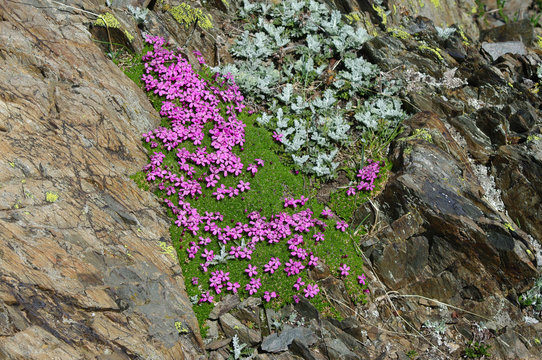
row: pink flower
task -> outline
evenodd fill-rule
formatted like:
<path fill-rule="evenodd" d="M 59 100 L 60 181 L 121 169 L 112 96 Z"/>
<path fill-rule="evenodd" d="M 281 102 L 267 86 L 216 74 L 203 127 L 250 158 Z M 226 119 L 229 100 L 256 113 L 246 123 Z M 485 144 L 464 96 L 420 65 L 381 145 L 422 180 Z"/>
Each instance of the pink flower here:
<path fill-rule="evenodd" d="M 298 295 L 293 295 L 293 300 L 296 304 L 299 303 L 300 299 Z"/>
<path fill-rule="evenodd" d="M 228 281 L 227 284 L 227 289 L 228 291 L 232 291 L 234 294 L 237 293 L 239 288 L 240 288 L 240 284 L 237 282 L 232 283 Z"/>
<path fill-rule="evenodd" d="M 239 184 L 237 186 L 238 189 L 242 192 L 249 190 L 250 190 L 250 182 L 245 182 L 242 180 L 240 180 Z"/>
<path fill-rule="evenodd" d="M 346 195 L 348 196 L 352 196 L 356 194 L 356 192 L 355 188 L 351 187 L 347 190 Z"/>
<path fill-rule="evenodd" d="M 283 134 L 280 134 L 276 132 L 275 133 L 274 131 L 272 136 L 274 140 L 278 142 L 282 142 L 282 140 Z"/>
<path fill-rule="evenodd" d="M 341 276 L 345 276 L 349 275 L 349 273 L 350 267 L 345 264 L 342 264 L 339 268 L 340 274 Z"/>
<path fill-rule="evenodd" d="M 317 284 L 311 285 L 310 284 L 304 289 L 305 297 L 308 298 L 312 298 L 318 294 L 319 293 L 319 289 Z"/>
<path fill-rule="evenodd" d="M 200 297 L 199 303 L 205 302 L 212 303 L 212 302 L 214 298 L 210 293 L 209 291 L 206 292 L 201 294 L 201 299 Z"/>
<path fill-rule="evenodd" d="M 193 285 L 198 285 L 198 283 L 199 279 L 197 277 L 193 277 L 192 280 L 191 279 Z"/>
<path fill-rule="evenodd" d="M 339 220 L 338 222 L 337 220 L 336 227 L 337 229 L 342 231 L 343 232 L 347 231 L 346 230 L 349 226 L 345 221 Z"/>
<path fill-rule="evenodd" d="M 323 241 L 324 239 L 324 234 L 321 232 L 319 232 L 315 234 L 314 233 L 313 238 L 314 238 L 316 243 L 320 241 Z"/>
<path fill-rule="evenodd" d="M 365 274 L 360 275 L 362 276 L 358 276 L 358 283 L 361 285 L 366 285 L 365 281 L 366 279 L 366 278 Z"/>
<path fill-rule="evenodd" d="M 324 217 L 328 218 L 332 216 L 333 216 L 333 214 L 331 210 L 329 209 L 325 209 L 321 212 L 321 216 Z"/>
<path fill-rule="evenodd" d="M 293 288 L 299 291 L 301 287 L 305 285 L 305 281 L 304 283 L 301 277 L 297 277 L 299 278 L 297 279 L 295 285 L 294 283 Z"/>
<path fill-rule="evenodd" d="M 212 261 L 214 258 L 215 257 L 214 252 L 213 250 L 204 249 L 204 250 L 201 256 L 202 257 L 206 259 L 206 261 Z"/>
<path fill-rule="evenodd" d="M 258 169 L 256 165 L 252 164 L 249 164 L 247 167 L 247 171 L 251 172 L 253 176 L 257 173 Z"/>
<path fill-rule="evenodd" d="M 257 267 L 250 264 L 249 264 L 247 268 L 245 271 L 248 275 L 249 277 L 253 277 L 253 276 L 258 274 L 257 269 Z"/>
<path fill-rule="evenodd" d="M 272 291 L 273 292 L 265 291 L 264 294 L 263 298 L 268 302 L 273 298 L 276 298 L 277 296 L 276 292 Z"/>
<path fill-rule="evenodd" d="M 319 258 L 311 254 L 310 257 L 310 259 L 307 265 L 310 266 L 316 266 L 319 259 Z"/>
<path fill-rule="evenodd" d="M 262 159 L 256 158 L 255 161 L 258 166 L 264 166 L 264 161 Z"/>

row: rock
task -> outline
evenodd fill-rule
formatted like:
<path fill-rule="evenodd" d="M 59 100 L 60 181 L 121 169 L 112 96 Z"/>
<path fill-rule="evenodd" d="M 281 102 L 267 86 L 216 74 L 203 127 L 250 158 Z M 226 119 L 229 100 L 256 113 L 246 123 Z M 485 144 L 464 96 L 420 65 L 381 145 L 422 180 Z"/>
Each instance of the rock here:
<path fill-rule="evenodd" d="M 215 351 L 226 346 L 231 343 L 232 339 L 233 338 L 226 338 L 224 339 L 218 339 L 211 342 L 205 346 L 205 349 L 209 351 Z"/>
<path fill-rule="evenodd" d="M 520 224 L 522 229 L 536 238 L 540 242 L 542 242 L 542 156 L 542 141 L 534 141 L 527 147 L 512 145 L 504 146 L 500 147 L 493 162 L 495 169 L 496 181 L 497 187 L 502 191 L 502 199 L 506 207 L 511 218 Z"/>
<path fill-rule="evenodd" d="M 148 158 L 141 146 L 140 134 L 159 124 L 159 117 L 142 91 L 113 64 L 90 37 L 87 14 L 45 1 L 32 0 L 20 3 L 1 4 L 0 41 L 0 82 L 3 86 L 0 101 L 0 125 L 3 140 L 0 144 L 0 182 L 3 186 L 0 196 L 0 268 L 0 288 L 10 294 L 4 297 L 8 318 L 1 321 L 8 329 L 0 342 L 0 357 L 9 359 L 22 358 L 93 358 L 106 354 L 118 358 L 134 357 L 163 359 L 184 358 L 197 359 L 202 357 L 203 347 L 198 324 L 187 296 L 177 259 L 162 252 L 160 244 L 169 245 L 169 220 L 164 216 L 162 207 L 152 195 L 139 189 L 128 176 L 140 170 Z M 82 0 L 77 6 L 95 12 L 101 11 L 93 2 Z M 181 322 L 190 334 L 179 336 L 175 322 Z"/>
<path fill-rule="evenodd" d="M 220 322 L 222 329 L 226 336 L 232 337 L 237 334 L 241 342 L 253 346 L 259 343 L 262 339 L 261 334 L 259 331 L 249 328 L 242 323 L 232 315 L 227 313 L 220 316 Z"/>
<path fill-rule="evenodd" d="M 526 46 L 530 46 L 534 38 L 533 28 L 529 19 L 523 19 L 523 20 L 511 22 L 507 24 L 490 29 L 482 31 L 480 35 L 480 42 L 489 41 L 497 43 L 499 42 L 520 41 Z"/>
<path fill-rule="evenodd" d="M 502 224 L 500 217 L 485 200 L 481 199 L 481 192 L 476 176 L 470 175 L 469 164 L 465 161 L 466 155 L 458 156 L 459 147 L 452 138 L 445 136 L 446 141 L 434 141 L 433 137 L 424 139 L 414 137 L 407 132 L 396 143 L 392 152 L 395 173 L 394 178 L 381 195 L 381 202 L 385 215 L 392 219 L 398 219 L 405 214 L 416 213 L 424 227 L 415 232 L 397 231 L 402 227 L 380 234 L 380 242 L 374 246 L 370 256 L 380 278 L 391 288 L 417 294 L 447 302 L 461 301 L 461 294 L 468 298 L 486 299 L 489 295 L 502 294 L 502 284 L 506 283 L 510 289 L 520 292 L 525 290 L 536 271 L 526 252 L 527 248 L 523 241 L 512 236 Z M 426 127 L 428 135 L 438 135 L 430 129 L 442 128 L 434 117 L 421 113 L 406 121 L 405 126 L 414 122 L 417 129 Z M 502 159 L 501 165 L 519 162 Z M 407 239 L 402 240 L 402 234 L 406 235 Z M 408 153 L 403 152 L 406 148 L 410 149 Z M 534 192 L 525 190 L 525 194 Z M 523 204 L 526 209 L 533 209 Z"/>
<path fill-rule="evenodd" d="M 223 297 L 220 302 L 216 304 L 209 315 L 209 319 L 213 320 L 217 320 L 221 315 L 228 312 L 240 304 L 240 300 L 238 295 L 228 295 Z"/>
<path fill-rule="evenodd" d="M 295 309 L 301 316 L 307 320 L 315 319 L 319 319 L 320 317 L 318 311 L 306 298 L 302 297 L 301 296 L 299 303 L 295 304 Z"/>
<path fill-rule="evenodd" d="M 355 353 L 350 350 L 341 340 L 334 338 L 336 339 L 326 339 L 324 340 L 328 355 L 330 360 L 358 360 L 363 359 Z"/>
<path fill-rule="evenodd" d="M 262 302 L 261 298 L 249 297 L 238 305 L 234 313 L 235 317 L 243 321 L 250 321 L 258 327 L 260 327 L 260 306 Z"/>
<path fill-rule="evenodd" d="M 490 43 L 486 42 L 482 43 L 482 49 L 490 55 L 493 60 L 497 60 L 500 57 L 505 54 L 514 54 L 525 55 L 527 52 L 524 44 L 520 41 L 506 41 L 508 42 Z"/>
<path fill-rule="evenodd" d="M 207 334 L 206 341 L 217 339 L 219 335 L 218 330 L 218 322 L 216 321 L 207 320 L 205 323 L 205 325 L 207 328 Z"/>
<path fill-rule="evenodd" d="M 274 353 L 279 352 L 286 351 L 294 339 L 296 339 L 301 343 L 308 347 L 315 343 L 317 340 L 317 338 L 313 332 L 309 329 L 305 327 L 299 327 L 293 328 L 289 326 L 285 326 L 283 330 L 279 333 L 281 334 L 274 333 L 264 338 L 261 345 L 261 349 L 266 352 Z"/>
<path fill-rule="evenodd" d="M 348 334 L 352 336 L 361 342 L 365 341 L 367 338 L 363 325 L 353 317 L 350 317 L 345 319 L 339 323 L 339 328 Z"/>
<path fill-rule="evenodd" d="M 294 339 L 288 348 L 290 352 L 294 354 L 295 355 L 299 356 L 305 360 L 316 360 L 315 355 L 314 357 L 310 350 L 307 346 L 297 339 Z"/>
<path fill-rule="evenodd" d="M 351 352 L 357 355 L 362 355 L 364 359 L 369 357 L 369 355 L 363 344 L 355 338 L 340 329 L 336 327 L 330 322 L 326 320 L 322 320 L 322 336 L 327 347 L 331 340 L 332 346 L 335 350 L 334 351 L 339 357 L 341 353 L 348 357 L 347 353 Z M 334 358 L 329 351 L 329 346 L 328 348 L 328 354 L 330 358 Z"/>
<path fill-rule="evenodd" d="M 341 314 L 344 317 L 352 316 L 355 312 L 348 296 L 343 282 L 335 277 L 334 276 L 330 276 L 320 282 L 321 286 L 325 288 L 330 300 L 333 305 Z"/>

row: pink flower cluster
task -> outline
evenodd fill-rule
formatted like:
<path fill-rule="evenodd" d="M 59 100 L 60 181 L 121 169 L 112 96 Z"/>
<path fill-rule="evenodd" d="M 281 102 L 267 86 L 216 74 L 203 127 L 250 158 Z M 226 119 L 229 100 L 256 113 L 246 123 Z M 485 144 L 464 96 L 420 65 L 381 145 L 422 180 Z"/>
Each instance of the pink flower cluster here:
<path fill-rule="evenodd" d="M 299 206 L 304 206 L 308 199 L 302 195 L 300 198 L 300 199 L 289 198 L 285 198 L 284 201 L 284 206 L 285 208 L 290 207 L 296 208 L 299 204 Z"/>
<path fill-rule="evenodd" d="M 359 183 L 356 188 L 352 187 L 348 188 L 346 192 L 347 196 L 352 196 L 356 194 L 356 190 L 359 191 L 364 191 L 362 190 L 371 191 L 374 189 L 375 185 L 374 183 L 377 178 L 380 171 L 381 166 L 385 165 L 379 161 L 374 161 L 369 159 L 366 166 L 359 170 L 357 177 L 361 179 Z"/>
<path fill-rule="evenodd" d="M 164 47 L 164 38 L 148 36 L 146 41 L 154 47 L 143 58 L 145 65 L 145 73 L 142 77 L 146 90 L 165 97 L 160 110 L 161 115 L 170 119 L 171 128 L 161 127 L 143 134 L 144 140 L 153 148 L 161 147 L 162 151 L 155 151 L 144 169 L 147 181 L 154 182 L 165 194 L 163 201 L 175 217 L 174 224 L 182 229 L 181 241 L 186 230 L 199 238 L 198 242 L 191 241 L 186 248 L 188 259 L 202 259 L 201 268 L 206 273 L 218 254 L 207 247 L 215 237 L 219 243 L 228 248 L 228 254 L 236 259 L 250 260 L 258 242 L 273 244 L 286 242 L 290 252 L 290 259 L 283 264 L 278 257 L 273 257 L 263 267 L 263 272 L 273 274 L 282 266 L 288 276 L 298 275 L 307 267 L 317 265 L 318 257 L 304 247 L 303 234 L 318 230 L 314 236 L 315 242 L 324 241 L 325 222 L 313 217 L 313 212 L 307 208 L 293 213 L 283 212 L 267 218 L 257 211 L 248 213 L 246 221 L 226 226 L 221 225 L 224 220 L 223 214 L 210 212 L 201 213 L 188 201 L 202 196 L 203 187 L 211 189 L 216 200 L 234 197 L 251 190 L 250 182 L 241 180 L 234 186 L 227 187 L 219 181 L 229 176 L 242 176 L 247 172 L 254 177 L 265 164 L 264 160 L 256 159 L 245 167 L 240 158 L 232 150 L 237 146 L 242 149 L 245 142 L 245 124 L 236 117 L 245 108 L 243 96 L 230 75 L 224 76 L 216 74 L 213 82 L 208 82 L 195 72 L 187 60 Z M 218 270 L 210 272 L 209 287 L 218 295 L 225 290 L 235 293 L 242 287 L 239 283 L 231 281 L 229 272 Z M 262 285 L 261 278 L 255 278 L 258 273 L 257 266 L 249 264 L 245 271 L 250 279 L 243 288 L 251 295 L 256 294 Z M 318 284 L 309 284 L 304 288 L 304 282 L 298 278 L 297 287 L 309 299 L 319 293 Z M 163 151 L 173 152 L 181 173 L 175 175 L 164 163 L 166 156 Z M 284 200 L 284 208 L 304 207 L 308 199 L 302 195 L 300 199 L 288 198 Z M 212 303 L 214 298 L 209 291 L 202 291 L 199 302 Z M 268 302 L 278 297 L 278 293 L 265 291 L 263 297 Z M 206 127 L 209 128 L 210 147 L 202 146 Z M 194 52 L 200 65 L 205 65 L 205 61 L 199 52 Z M 339 220 L 336 226 L 344 232 L 348 224 Z M 324 210 L 320 216 L 327 218 L 334 216 L 330 210 Z M 201 168 L 205 171 L 198 179 L 195 175 L 196 170 Z M 360 175 L 364 181 L 370 181 L 369 173 Z M 201 286 L 198 278 L 194 277 L 191 284 Z M 190 151 L 180 145 L 184 143 L 191 143 Z M 176 195 L 175 202 L 165 197 Z M 280 136 L 275 133 L 274 139 L 280 142 Z"/>

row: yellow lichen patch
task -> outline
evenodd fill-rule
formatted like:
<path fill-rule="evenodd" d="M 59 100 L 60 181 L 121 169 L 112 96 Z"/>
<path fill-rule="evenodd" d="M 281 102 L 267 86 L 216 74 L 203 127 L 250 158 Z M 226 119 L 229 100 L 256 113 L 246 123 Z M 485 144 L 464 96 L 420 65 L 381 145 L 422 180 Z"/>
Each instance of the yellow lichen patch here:
<path fill-rule="evenodd" d="M 375 6 L 373 3 L 373 8 L 381 18 L 382 19 L 382 23 L 383 25 L 387 25 L 387 15 L 385 11 L 382 7 L 378 6 Z"/>
<path fill-rule="evenodd" d="M 433 143 L 432 135 L 430 133 L 427 129 L 415 129 L 412 135 L 408 137 L 398 140 L 401 141 L 408 141 L 416 139 L 422 139 L 428 142 Z"/>
<path fill-rule="evenodd" d="M 397 28 L 393 27 L 392 29 L 391 27 L 386 30 L 391 34 L 391 35 L 397 38 L 405 40 L 411 37 L 411 35 L 403 29 L 401 28 Z"/>
<path fill-rule="evenodd" d="M 160 242 L 160 244 L 159 244 L 163 254 L 169 255 L 174 261 L 177 260 L 175 252 L 175 249 L 170 244 L 169 246 L 165 243 L 167 242 Z"/>
<path fill-rule="evenodd" d="M 515 231 L 515 230 L 511 224 L 507 222 L 503 224 L 505 225 L 504 226 L 507 230 L 511 231 Z"/>
<path fill-rule="evenodd" d="M 431 0 L 431 3 L 436 7 L 434 8 L 439 8 L 440 6 L 440 1 L 438 0 Z"/>
<path fill-rule="evenodd" d="M 418 48 L 423 51 L 428 51 L 434 54 L 440 61 L 444 61 L 444 59 L 441 54 L 441 50 L 438 48 L 433 48 L 429 46 L 426 44 L 421 44 Z"/>
<path fill-rule="evenodd" d="M 527 138 L 527 142 L 531 142 L 541 140 L 542 138 L 541 136 L 535 135 L 529 135 Z"/>
<path fill-rule="evenodd" d="M 131 42 L 134 40 L 134 36 L 131 34 L 125 29 L 123 32 L 130 43 Z"/>
<path fill-rule="evenodd" d="M 116 19 L 114 15 L 108 12 L 99 16 L 97 20 L 95 21 L 94 25 L 99 26 L 111 28 L 120 28 L 120 24 L 118 20 Z"/>
<path fill-rule="evenodd" d="M 58 200 L 59 196 L 58 194 L 51 192 L 47 191 L 49 192 L 46 192 L 46 201 L 52 203 L 56 202 Z"/>
<path fill-rule="evenodd" d="M 466 46 L 469 46 L 470 44 L 467 37 L 466 36 L 464 32 L 460 26 L 458 26 L 458 31 L 460 36 L 461 36 L 463 44 Z"/>
<path fill-rule="evenodd" d="M 352 13 L 348 14 L 345 16 L 348 21 L 350 24 L 361 21 L 361 18 L 358 12 L 350 12 Z"/>
<path fill-rule="evenodd" d="M 540 48 L 542 48 L 542 36 L 537 36 L 537 46 Z"/>
<path fill-rule="evenodd" d="M 189 5 L 185 3 L 181 3 L 180 5 L 170 8 L 168 11 L 174 18 L 178 23 L 183 25 L 187 28 L 191 25 L 197 21 L 199 27 L 205 30 L 211 29 L 213 26 L 211 21 L 212 19 L 211 15 L 203 13 L 201 9 L 197 8 L 193 8 Z"/>

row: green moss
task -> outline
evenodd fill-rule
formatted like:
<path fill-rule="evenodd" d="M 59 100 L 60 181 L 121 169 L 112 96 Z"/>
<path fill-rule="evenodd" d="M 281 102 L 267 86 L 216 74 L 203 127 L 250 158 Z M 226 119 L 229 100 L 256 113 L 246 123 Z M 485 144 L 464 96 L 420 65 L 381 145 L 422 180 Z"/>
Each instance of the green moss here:
<path fill-rule="evenodd" d="M 202 10 L 198 8 L 193 8 L 189 5 L 184 2 L 180 4 L 167 10 L 174 18 L 179 24 L 183 25 L 187 28 L 191 26 L 196 21 L 199 27 L 205 30 L 211 29 L 213 27 L 212 22 L 212 18 L 210 14 L 204 14 Z"/>
<path fill-rule="evenodd" d="M 112 13 L 108 12 L 107 13 L 100 15 L 96 21 L 95 21 L 94 25 L 99 26 L 111 28 L 120 28 L 120 24 L 119 22 Z"/>

